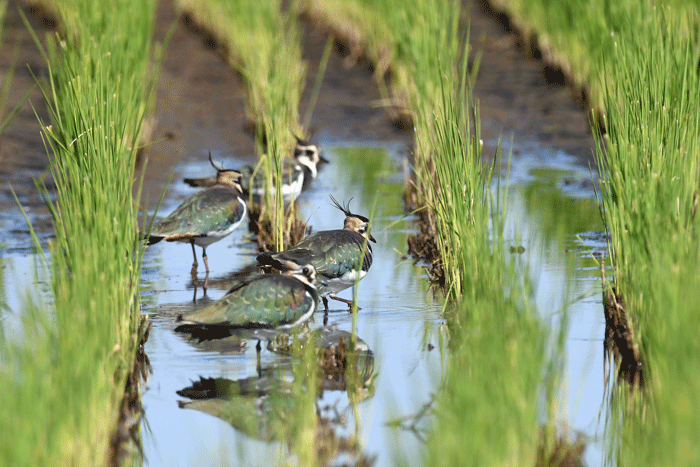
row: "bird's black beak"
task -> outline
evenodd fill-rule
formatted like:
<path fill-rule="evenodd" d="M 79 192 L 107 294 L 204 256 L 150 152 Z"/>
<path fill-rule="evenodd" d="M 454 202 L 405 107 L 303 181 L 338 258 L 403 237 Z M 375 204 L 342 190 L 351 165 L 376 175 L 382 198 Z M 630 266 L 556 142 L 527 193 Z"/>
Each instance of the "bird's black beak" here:
<path fill-rule="evenodd" d="M 324 163 L 329 163 L 330 161 L 321 154 L 319 152 L 319 162 Z"/>
<path fill-rule="evenodd" d="M 374 237 L 370 234 L 368 236 L 369 240 L 373 242 L 374 243 L 376 243 L 376 241 Z"/>

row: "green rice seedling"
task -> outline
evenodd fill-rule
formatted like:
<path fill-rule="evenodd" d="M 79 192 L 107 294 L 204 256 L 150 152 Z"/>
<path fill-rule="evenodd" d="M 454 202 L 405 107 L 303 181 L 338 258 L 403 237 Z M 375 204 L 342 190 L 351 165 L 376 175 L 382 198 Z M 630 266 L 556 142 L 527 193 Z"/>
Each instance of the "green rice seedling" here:
<path fill-rule="evenodd" d="M 188 12 L 197 22 L 206 26 L 223 44 L 227 52 L 226 57 L 241 74 L 248 90 L 248 111 L 255 127 L 261 160 L 260 170 L 265 174 L 266 185 L 273 187 L 273 180 L 281 180 L 281 157 L 291 157 L 294 140 L 293 133 L 304 134 L 299 122 L 299 105 L 307 68 L 301 56 L 301 35 L 296 19 L 296 2 L 288 2 L 286 11 L 282 10 L 281 0 L 262 2 L 252 0 L 234 1 L 215 0 L 207 2 L 192 0 L 179 0 L 176 5 L 180 11 Z M 261 207 L 260 220 L 269 219 L 273 246 L 278 250 L 283 249 L 286 232 L 294 218 L 285 212 L 281 190 L 268 190 Z"/>
<path fill-rule="evenodd" d="M 1 376 L 8 408 L 0 418 L 3 433 L 14 433 L 2 441 L 2 464 L 10 465 L 106 465 L 110 440 L 117 421 L 126 375 L 133 361 L 139 317 L 138 285 L 143 248 L 137 234 L 138 197 L 133 198 L 134 168 L 140 130 L 155 76 L 151 72 L 151 41 L 155 2 L 120 0 L 105 4 L 94 1 L 67 0 L 52 4 L 64 33 L 47 39 L 48 82 L 41 84 L 52 122 L 42 122 L 43 134 L 56 186 L 56 196 L 40 186 L 53 216 L 56 239 L 49 244 L 53 308 L 29 304 L 23 311 L 23 343 L 4 347 Z"/>
<path fill-rule="evenodd" d="M 596 111 L 601 115 L 603 136 L 599 131 L 598 165 L 602 174 L 602 196 L 606 226 L 611 235 L 610 251 L 614 269 L 616 291 L 621 294 L 640 353 L 644 392 L 632 395 L 623 387 L 617 388 L 609 421 L 610 450 L 616 461 L 632 465 L 697 464 L 697 416 L 685 410 L 690 394 L 697 393 L 698 367 L 694 358 L 683 358 L 697 353 L 697 341 L 691 332 L 696 322 L 698 252 L 696 208 L 698 196 L 698 89 L 697 60 L 699 55 L 698 6 L 692 2 L 667 2 L 663 6 L 635 0 L 614 3 L 604 2 L 584 3 L 569 1 L 545 2 L 509 2 L 502 5 L 524 29 L 535 34 L 545 57 L 556 62 L 586 88 Z M 645 432 L 658 433 L 653 444 L 644 441 Z"/>
<path fill-rule="evenodd" d="M 611 233 L 611 251 L 615 273 L 615 287 L 624 299 L 624 307 L 639 345 L 643 391 L 642 395 L 631 395 L 624 386 L 617 388 L 614 407 L 622 410 L 623 418 L 612 415 L 608 419 L 610 436 L 617 442 L 611 449 L 617 461 L 637 465 L 693 465 L 700 461 L 700 449 L 694 441 L 700 436 L 700 416 L 686 408 L 700 388 L 700 364 L 694 356 L 700 349 L 694 330 L 697 323 L 697 302 L 700 298 L 699 220 L 696 215 L 700 182 L 700 78 L 697 72 L 697 60 L 700 55 L 700 14 L 697 5 L 679 4 L 655 7 L 639 1 L 630 11 L 620 15 L 612 55 L 605 63 L 604 98 L 606 136 L 600 140 L 598 159 L 605 172 L 602 189 L 606 225 Z M 648 432 L 656 433 L 653 446 L 643 440 Z"/>
<path fill-rule="evenodd" d="M 540 395 L 545 387 L 546 400 L 550 400 L 559 372 L 545 373 L 545 366 L 555 364 L 545 357 L 549 333 L 537 317 L 513 262 L 505 259 L 503 229 L 505 212 L 499 202 L 492 200 L 488 186 L 497 160 L 490 167 L 482 163 L 478 108 L 472 105 L 465 60 L 461 61 L 461 82 L 444 78 L 440 85 L 440 96 L 430 115 L 434 125 L 422 144 L 431 151 L 432 159 L 426 164 L 434 171 L 421 173 L 423 194 L 434 214 L 438 241 L 451 300 L 444 305 L 449 332 L 449 353 L 443 389 L 438 393 L 434 429 L 428 443 L 427 466 L 439 461 L 443 465 L 534 465 L 540 439 L 539 431 Z"/>
<path fill-rule="evenodd" d="M 380 43 L 389 48 L 383 57 L 391 57 L 392 91 L 410 109 L 416 134 L 414 157 L 415 184 L 420 202 L 425 204 L 430 232 L 435 236 L 449 298 L 445 306 L 450 349 L 443 387 L 436 397 L 435 424 L 427 444 L 426 465 L 461 465 L 471 462 L 475 465 L 534 465 L 540 440 L 538 416 L 542 391 L 548 402 L 558 381 L 560 359 L 556 355 L 544 357 L 549 333 L 534 312 L 527 295 L 528 289 L 519 278 L 513 264 L 505 259 L 503 241 L 503 209 L 498 194 L 495 204 L 488 189 L 495 166 L 483 165 L 478 110 L 471 99 L 471 88 L 476 68 L 467 70 L 467 52 L 463 46 L 465 38 L 460 29 L 458 2 L 421 1 L 408 7 L 393 0 L 380 2 L 358 2 L 342 11 L 365 16 L 346 20 L 369 36 L 362 42 L 370 49 Z M 387 32 L 382 38 L 371 36 L 384 27 Z M 335 2 L 327 2 L 330 6 L 316 8 L 328 12 L 334 8 Z M 475 427 L 465 437 L 466 426 Z M 336 24 L 346 24 L 343 19 L 336 19 Z M 380 56 L 376 50 L 366 55 Z"/>
<path fill-rule="evenodd" d="M 620 293 L 641 357 L 642 392 L 632 394 L 623 386 L 616 388 L 608 433 L 615 462 L 628 465 L 693 465 L 698 462 L 697 437 L 698 416 L 686 409 L 697 389 L 699 369 L 694 357 L 699 352 L 693 330 L 697 321 L 698 261 L 697 223 L 699 138 L 698 123 L 698 81 L 697 64 L 700 48 L 698 34 L 698 7 L 695 2 L 671 1 L 661 5 L 635 0 L 619 2 L 533 1 L 498 2 L 493 2 L 509 14 L 511 21 L 528 38 L 535 40 L 537 51 L 549 62 L 555 62 L 576 85 L 585 87 L 591 105 L 600 117 L 598 163 L 601 175 L 604 220 L 611 235 L 610 253 L 613 261 L 616 291 Z M 654 444 L 644 440 L 650 431 L 656 433 Z"/>

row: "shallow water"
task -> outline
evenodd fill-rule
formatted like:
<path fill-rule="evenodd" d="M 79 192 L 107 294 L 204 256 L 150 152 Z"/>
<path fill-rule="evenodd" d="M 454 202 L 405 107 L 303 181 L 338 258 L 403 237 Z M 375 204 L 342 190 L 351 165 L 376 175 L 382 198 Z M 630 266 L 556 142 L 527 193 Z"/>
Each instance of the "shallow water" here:
<path fill-rule="evenodd" d="M 341 227 L 343 214 L 329 204 L 329 193 L 341 200 L 353 199 L 350 210 L 368 215 L 376 197 L 377 203 L 372 232 L 376 239 L 372 269 L 359 284 L 357 332 L 375 354 L 375 394 L 358 405 L 361 444 L 368 455 L 377 455 L 376 465 L 393 465 L 398 457 L 412 464 L 419 463 L 423 445 L 416 433 L 386 425 L 419 412 L 437 388 L 441 374 L 440 334 L 444 331 L 440 313 L 441 297 L 429 290 L 423 269 L 401 255 L 414 228 L 411 219 L 403 219 L 403 152 L 399 147 L 377 148 L 332 147 L 324 152 L 331 161 L 297 202 L 302 216 L 316 231 Z M 568 289 L 569 332 L 566 341 L 566 373 L 559 403 L 561 426 L 595 437 L 600 428 L 596 417 L 603 401 L 602 370 L 602 341 L 604 322 L 601 312 L 598 272 L 592 255 L 601 253 L 605 243 L 585 235 L 601 228 L 596 206 L 583 173 L 565 156 L 548 158 L 547 167 L 532 153 L 513 160 L 508 208 L 508 227 L 513 245 L 525 245 L 524 257 L 535 292 L 535 302 L 545 321 L 559 327 L 562 309 Z M 224 295 L 229 275 L 254 263 L 255 249 L 245 239 L 248 233 L 243 229 L 209 248 L 210 287 L 205 298 L 200 286 L 196 292 L 189 271 L 192 260 L 189 244 L 158 244 L 148 251 L 144 265 L 144 309 L 155 323 L 146 350 L 155 369 L 145 394 L 144 443 L 147 465 L 188 465 L 205 455 L 248 463 L 274 462 L 281 453 L 279 445 L 261 443 L 242 434 L 213 416 L 179 408 L 176 401 L 184 399 L 174 393 L 202 377 L 224 377 L 233 380 L 257 375 L 254 341 L 250 341 L 243 353 L 222 354 L 216 351 L 198 349 L 174 332 L 176 315 Z M 331 301 L 330 323 L 345 331 L 352 331 L 352 317 L 341 303 Z M 348 416 L 347 430 L 352 433 L 354 425 L 346 393 L 327 392 L 319 405 L 336 404 Z M 601 464 L 601 447 L 594 445 L 586 450 L 587 465 Z M 191 167 L 183 166 L 171 188 L 188 194 L 191 190 L 178 182 Z M 262 352 L 262 368 L 285 359 L 267 351 Z M 321 315 L 316 313 L 311 329 L 322 326 Z M 559 205 L 568 205 L 569 216 L 557 211 Z M 429 428 L 429 417 L 418 425 L 419 430 Z M 350 288 L 339 295 L 352 299 Z"/>
<path fill-rule="evenodd" d="M 428 401 L 439 380 L 441 361 L 436 334 L 442 325 L 440 302 L 428 288 L 422 268 L 401 256 L 413 227 L 410 219 L 403 219 L 403 181 L 401 151 L 397 148 L 327 148 L 324 153 L 331 161 L 298 201 L 299 214 L 316 230 L 340 229 L 345 215 L 330 204 L 330 193 L 342 202 L 352 199 L 350 207 L 353 212 L 369 215 L 376 198 L 377 206 L 371 230 L 378 243 L 373 244 L 374 261 L 368 274 L 359 284 L 358 298 L 357 335 L 368 344 L 375 357 L 375 394 L 358 405 L 361 444 L 368 454 L 380 454 L 376 465 L 391 465 L 391 449 L 401 446 L 402 455 L 415 459 L 420 455 L 421 445 L 414 434 L 384 426 L 391 420 L 413 414 Z M 190 465 L 205 452 L 225 452 L 224 458 L 239 459 L 245 464 L 261 455 L 272 462 L 279 457 L 280 447 L 273 444 L 269 446 L 248 438 L 215 417 L 178 408 L 177 401 L 184 399 L 174 393 L 201 377 L 221 377 L 236 379 L 257 375 L 255 341 L 250 341 L 243 353 L 228 355 L 196 349 L 181 336 L 173 332 L 175 315 L 223 295 L 227 286 L 226 275 L 255 264 L 253 244 L 245 241 L 246 229 L 241 229 L 230 237 L 209 247 L 210 286 L 204 299 L 200 287 L 193 304 L 194 289 L 189 272 L 192 260 L 189 244 L 160 244 L 150 248 L 145 258 L 143 278 L 147 304 L 143 311 L 149 313 L 154 324 L 146 350 L 155 371 L 142 400 L 146 409 L 144 443 L 147 465 Z M 346 331 L 352 331 L 352 317 L 345 304 L 332 301 L 328 324 Z M 344 392 L 326 391 L 320 405 L 337 404 L 340 410 L 350 405 Z M 263 349 L 260 363 L 264 367 L 283 358 Z M 311 329 L 322 326 L 322 313 L 316 313 Z M 347 289 L 338 296 L 352 299 L 352 289 Z M 349 419 L 347 426 L 353 428 L 354 422 Z"/>
<path fill-rule="evenodd" d="M 429 288 L 423 268 L 404 256 L 407 236 L 415 232 L 411 217 L 403 218 L 404 151 L 400 145 L 378 145 L 374 147 L 330 146 L 321 139 L 320 143 L 331 163 L 323 167 L 319 176 L 297 201 L 301 216 L 316 230 L 340 228 L 344 215 L 331 205 L 329 194 L 344 202 L 352 198 L 351 211 L 369 215 L 376 200 L 372 232 L 376 240 L 373 266 L 358 288 L 357 334 L 372 350 L 375 360 L 374 394 L 357 405 L 360 444 L 367 455 L 377 456 L 376 465 L 394 465 L 399 458 L 412 465 L 420 463 L 422 450 L 421 431 L 430 428 L 430 418 L 426 416 L 414 431 L 387 425 L 416 414 L 430 401 L 442 374 L 441 338 L 445 328 L 441 315 L 441 295 Z M 557 414 L 561 429 L 580 432 L 593 441 L 585 451 L 586 466 L 603 464 L 602 423 L 598 417 L 605 409 L 603 378 L 603 320 L 600 296 L 600 257 L 606 255 L 606 245 L 588 170 L 574 164 L 571 158 L 562 153 L 543 155 L 520 148 L 521 154 L 511 159 L 506 246 L 524 246 L 525 252 L 517 255 L 526 268 L 534 291 L 534 301 L 544 320 L 554 328 L 562 325 L 564 305 L 568 304 L 565 368 Z M 145 410 L 143 425 L 145 465 L 188 465 L 200 463 L 256 465 L 277 463 L 282 450 L 279 443 L 268 443 L 250 438 L 217 418 L 201 412 L 179 408 L 177 392 L 203 377 L 222 377 L 234 380 L 257 375 L 255 341 L 250 341 L 243 351 L 199 348 L 174 331 L 176 316 L 223 296 L 233 275 L 254 264 L 255 248 L 244 225 L 231 236 L 209 247 L 209 288 L 204 296 L 201 284 L 204 278 L 201 262 L 197 288 L 190 275 L 191 253 L 189 245 L 161 243 L 148 248 L 144 261 L 142 279 L 143 312 L 149 314 L 153 328 L 145 349 L 154 370 L 142 396 Z M 26 247 L 3 252 L 3 275 L 6 309 L 3 313 L 3 327 L 7 337 L 18 334 L 18 314 L 27 290 L 35 290 L 33 269 L 36 258 Z M 195 190 L 179 181 L 199 169 L 207 174 L 206 161 L 186 163 L 178 167 L 162 209 L 164 215 Z M 340 434 L 354 433 L 355 421 L 346 393 L 327 390 L 319 406 L 333 405 L 347 420 Z M 331 301 L 329 324 L 350 332 L 353 318 L 344 304 Z M 289 360 L 264 349 L 260 360 L 263 368 Z M 49 291 L 47 281 L 41 281 L 39 298 L 46 301 Z M 317 313 L 310 326 L 313 330 L 323 325 L 321 313 Z M 353 298 L 350 288 L 339 296 Z M 234 167 L 239 161 L 225 158 Z"/>
<path fill-rule="evenodd" d="M 606 251 L 587 165 L 593 143 L 588 132 L 587 115 L 569 98 L 569 89 L 545 84 L 540 65 L 520 58 L 512 43 L 517 41 L 476 10 L 472 14 L 472 37 L 485 38 L 485 52 L 477 83 L 486 146 L 493 148 L 499 138 L 512 141 L 512 161 L 508 210 L 509 246 L 525 246 L 521 255 L 535 292 L 534 300 L 544 319 L 554 327 L 563 325 L 561 309 L 568 302 L 565 375 L 559 404 L 561 424 L 597 440 L 585 450 L 586 465 L 601 465 L 604 451 L 598 414 L 606 409 L 603 394 L 603 328 L 599 259 Z M 377 455 L 376 465 L 394 465 L 399 458 L 412 465 L 421 463 L 420 431 L 431 425 L 428 417 L 413 431 L 388 427 L 386 423 L 418 413 L 430 399 L 442 375 L 440 295 L 429 289 L 423 269 L 404 257 L 407 236 L 415 230 L 410 219 L 403 219 L 404 144 L 410 144 L 411 134 L 394 129 L 384 110 L 373 103 L 380 99 L 369 67 L 344 68 L 339 54 L 332 54 L 312 122 L 313 137 L 332 161 L 297 202 L 302 216 L 316 230 L 341 228 L 343 215 L 330 205 L 329 193 L 342 202 L 354 197 L 350 209 L 368 215 L 377 199 L 373 233 L 377 240 L 374 265 L 359 285 L 358 333 L 375 354 L 375 394 L 358 404 L 361 446 L 368 455 Z M 254 342 L 241 353 L 223 354 L 215 349 L 199 349 L 175 332 L 175 316 L 222 296 L 233 274 L 253 264 L 256 252 L 243 225 L 236 233 L 208 248 L 211 273 L 206 298 L 189 276 L 192 259 L 189 244 L 159 244 L 148 250 L 143 267 L 143 311 L 149 314 L 154 326 L 146 347 L 154 371 L 144 390 L 144 434 L 145 465 L 236 464 L 251 465 L 278 464 L 281 445 L 253 440 L 214 416 L 178 408 L 176 392 L 202 377 L 241 378 L 257 374 Z M 156 143 L 149 148 L 145 192 L 152 209 L 174 160 L 182 157 L 161 209 L 166 215 L 195 190 L 181 183 L 181 177 L 212 173 L 205 156 L 209 147 L 232 166 L 251 163 L 252 139 L 243 130 L 245 93 L 239 78 L 202 39 L 178 23 L 167 53 L 157 101 Z M 43 243 L 51 236 L 47 212 L 31 178 L 43 176 L 47 161 L 33 109 L 26 105 L 19 119 L 3 134 L 0 236 L 5 301 L 1 322 L 6 336 L 19 335 L 19 317 L 28 293 L 38 301 L 48 301 L 49 287 L 44 277 L 36 288 L 29 234 L 8 187 L 11 183 L 36 225 Z M 22 62 L 36 71 L 44 66 L 10 0 L 8 37 L 23 37 Z M 310 25 L 305 35 L 305 53 L 310 61 L 309 90 L 326 37 Z M 344 393 L 327 390 L 321 405 L 335 404 L 348 419 L 345 431 L 352 432 L 355 425 Z M 170 1 L 160 2 L 158 36 L 163 38 L 175 17 Z M 349 331 L 352 321 L 343 304 L 331 302 L 335 310 L 328 322 Z M 23 65 L 9 95 L 21 97 L 34 81 Z M 261 353 L 263 367 L 288 360 L 265 350 Z M 32 102 L 47 120 L 39 95 Z M 25 10 L 42 35 L 42 23 Z M 317 314 L 310 327 L 320 327 L 323 319 Z M 350 299 L 350 289 L 339 295 Z"/>
<path fill-rule="evenodd" d="M 604 371 L 603 341 L 605 322 L 602 312 L 601 289 L 601 261 L 607 254 L 607 244 L 592 182 L 592 175 L 589 169 L 575 165 L 575 159 L 561 152 L 550 153 L 534 144 L 528 149 L 525 144 L 519 148 L 521 154 L 512 160 L 508 198 L 508 214 L 506 222 L 506 246 L 509 238 L 514 245 L 525 246 L 525 252 L 521 255 L 534 290 L 534 302 L 545 323 L 549 323 L 554 341 L 560 328 L 565 330 L 564 353 L 564 372 L 556 402 L 556 419 L 560 432 L 574 439 L 580 433 L 588 443 L 584 453 L 585 466 L 603 465 L 605 448 L 603 441 L 604 418 L 599 417 L 607 408 L 603 381 Z"/>

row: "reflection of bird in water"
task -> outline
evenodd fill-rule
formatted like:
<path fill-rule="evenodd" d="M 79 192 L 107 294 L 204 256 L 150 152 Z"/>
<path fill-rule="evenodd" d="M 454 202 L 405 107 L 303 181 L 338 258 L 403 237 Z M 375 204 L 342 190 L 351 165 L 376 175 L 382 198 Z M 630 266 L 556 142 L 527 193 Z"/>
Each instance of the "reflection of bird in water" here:
<path fill-rule="evenodd" d="M 294 421 L 290 416 L 299 410 L 299 396 L 294 394 L 294 382 L 290 380 L 291 370 L 287 364 L 261 369 L 258 376 L 234 380 L 222 378 L 201 378 L 190 386 L 177 391 L 178 395 L 190 399 L 177 402 L 181 408 L 193 409 L 213 415 L 227 422 L 240 431 L 253 438 L 267 441 L 284 440 L 290 441 Z M 318 347 L 320 359 L 318 368 L 323 371 L 318 381 L 320 385 L 319 390 L 346 390 L 353 401 L 360 401 L 373 395 L 374 358 L 372 353 L 361 339 L 357 339 L 355 355 L 338 363 L 337 368 L 345 373 L 353 360 L 356 365 L 354 384 L 348 383 L 349 377 L 343 377 L 344 384 L 340 385 L 326 373 L 325 356 L 351 341 L 351 334 L 333 327 L 316 330 L 310 337 L 320 344 L 327 342 L 329 347 Z M 319 425 L 329 426 L 330 420 L 324 420 Z M 343 417 L 332 417 L 338 421 Z M 322 433 L 326 436 L 332 433 Z"/>
<path fill-rule="evenodd" d="M 193 302 L 211 301 L 206 292 L 211 289 L 226 291 L 230 289 L 232 285 L 241 279 L 241 277 L 246 276 L 252 273 L 258 272 L 259 269 L 256 263 L 251 263 L 243 265 L 234 271 L 225 272 L 226 273 L 211 277 L 207 276 L 206 281 L 200 281 L 196 276 L 192 276 L 191 281 L 187 283 L 186 290 L 193 290 Z M 197 301 L 197 294 L 200 287 L 203 291 L 202 297 Z M 244 254 L 238 256 L 250 256 L 252 256 Z"/>
<path fill-rule="evenodd" d="M 178 395 L 190 399 L 185 401 L 178 401 L 179 407 L 197 410 L 214 416 L 228 423 L 251 438 L 267 441 L 287 438 L 291 430 L 289 421 L 284 415 L 293 413 L 297 401 L 292 397 L 290 383 L 267 374 L 235 381 L 223 378 L 202 378 L 190 386 L 177 391 Z"/>
<path fill-rule="evenodd" d="M 316 178 L 318 171 L 318 164 L 329 161 L 321 155 L 317 145 L 297 138 L 293 158 L 285 157 L 281 159 L 282 169 L 282 182 L 281 191 L 283 197 L 287 202 L 296 198 L 310 179 Z M 265 178 L 261 169 L 253 166 L 246 166 L 238 170 L 242 173 L 241 186 L 245 195 L 249 194 L 258 199 L 265 195 Z M 215 183 L 215 177 L 206 177 L 204 178 L 184 178 L 184 182 L 193 187 L 210 186 Z M 223 170 L 222 166 L 211 163 L 218 170 Z"/>
<path fill-rule="evenodd" d="M 198 265 L 194 245 L 202 246 L 203 251 L 202 256 L 207 274 L 209 270 L 206 252 L 207 246 L 229 235 L 238 227 L 246 213 L 246 204 L 242 198 L 242 189 L 239 183 L 241 176 L 240 172 L 233 170 L 223 170 L 218 172 L 216 184 L 196 193 L 188 198 L 174 211 L 168 216 L 154 225 L 151 230 L 148 245 L 153 244 L 162 240 L 184 242 L 191 243 L 194 260 L 191 274 L 196 275 Z"/>
<path fill-rule="evenodd" d="M 353 302 L 336 296 L 335 294 L 354 285 L 359 280 L 365 276 L 372 264 L 372 249 L 368 241 L 377 242 L 369 232 L 370 227 L 368 218 L 349 212 L 349 204 L 343 207 L 331 195 L 332 203 L 346 215 L 343 229 L 322 231 L 316 232 L 308 236 L 292 248 L 276 253 L 263 253 L 256 258 L 261 266 L 267 266 L 282 270 L 290 263 L 309 263 L 314 265 L 317 274 L 316 283 L 319 294 L 322 298 L 326 312 L 328 309 L 328 302 L 327 297 L 340 301 L 352 306 Z"/>
<path fill-rule="evenodd" d="M 302 348 L 308 339 L 312 339 L 315 343 L 318 350 L 319 366 L 322 371 L 321 388 L 325 390 L 350 390 L 355 387 L 361 400 L 373 394 L 374 360 L 373 353 L 365 341 L 350 332 L 338 329 L 337 325 L 333 325 L 317 329 L 309 334 L 305 333 L 300 336 L 300 341 Z M 276 339 L 268 342 L 268 349 L 278 354 L 288 356 L 292 355 L 292 348 L 289 342 L 282 339 Z M 347 381 L 347 369 L 351 367 L 354 360 L 355 375 L 356 379 L 355 384 Z M 350 351 L 354 347 L 354 352 Z"/>

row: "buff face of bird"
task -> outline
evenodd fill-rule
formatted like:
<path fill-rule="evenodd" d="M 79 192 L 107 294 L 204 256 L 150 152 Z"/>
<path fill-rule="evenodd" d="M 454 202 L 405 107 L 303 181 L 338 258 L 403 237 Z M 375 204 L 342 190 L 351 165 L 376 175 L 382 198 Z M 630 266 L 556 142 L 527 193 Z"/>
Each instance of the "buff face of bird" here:
<path fill-rule="evenodd" d="M 376 244 L 376 240 L 370 233 L 370 228 L 369 219 L 363 216 L 350 213 L 347 209 L 337 205 L 346 215 L 344 222 L 344 230 L 347 230 L 355 232 L 361 235 L 366 239 Z"/>
<path fill-rule="evenodd" d="M 295 147 L 294 154 L 295 161 L 302 166 L 308 171 L 312 178 L 316 178 L 318 173 L 318 163 L 329 163 L 328 159 L 322 156 L 317 146 L 309 142 L 296 137 L 297 142 Z"/>
<path fill-rule="evenodd" d="M 242 175 L 240 171 L 228 169 L 226 170 L 219 170 L 216 179 L 216 183 L 229 186 L 236 189 L 239 192 L 243 192 L 241 185 L 241 181 Z"/>

